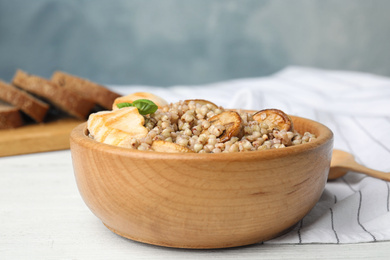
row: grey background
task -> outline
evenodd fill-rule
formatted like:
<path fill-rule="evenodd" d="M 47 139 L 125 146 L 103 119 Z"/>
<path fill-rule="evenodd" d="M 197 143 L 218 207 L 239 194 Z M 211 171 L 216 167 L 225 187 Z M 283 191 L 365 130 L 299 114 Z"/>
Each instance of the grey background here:
<path fill-rule="evenodd" d="M 322 68 L 363 71 L 390 76 L 390 1 L 382 0 L 229 0 L 89 0 L 0 0 L 0 78 L 9 81 L 17 68 L 48 78 L 54 70 L 63 70 L 103 84 L 140 84 L 164 86 L 179 84 L 199 84 L 235 78 L 269 75 L 289 65 L 314 66 Z"/>

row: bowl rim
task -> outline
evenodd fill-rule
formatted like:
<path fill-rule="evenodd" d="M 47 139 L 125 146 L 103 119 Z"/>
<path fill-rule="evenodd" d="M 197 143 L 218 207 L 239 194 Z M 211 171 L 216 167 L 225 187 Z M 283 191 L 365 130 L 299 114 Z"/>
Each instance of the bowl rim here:
<path fill-rule="evenodd" d="M 330 142 L 333 144 L 333 132 L 326 126 L 316 121 L 302 117 L 290 115 L 294 124 L 301 121 L 308 125 L 310 125 L 316 129 L 316 134 L 317 138 L 312 142 L 286 147 L 279 149 L 270 149 L 254 151 L 223 153 L 167 153 L 152 151 L 143 151 L 116 146 L 111 145 L 99 142 L 93 139 L 88 136 L 87 122 L 84 122 L 75 127 L 72 131 L 70 137 L 70 147 L 72 151 L 73 143 L 93 150 L 98 149 L 108 153 L 112 153 L 121 156 L 133 158 L 171 160 L 206 160 L 204 159 L 227 161 L 231 159 L 235 161 L 256 159 L 257 160 L 266 160 L 309 152 Z"/>

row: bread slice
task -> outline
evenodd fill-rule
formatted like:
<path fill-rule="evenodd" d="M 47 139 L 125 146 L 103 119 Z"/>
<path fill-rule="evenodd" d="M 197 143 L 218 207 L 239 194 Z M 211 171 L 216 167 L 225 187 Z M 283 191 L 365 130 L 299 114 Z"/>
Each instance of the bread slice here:
<path fill-rule="evenodd" d="M 23 125 L 23 120 L 18 108 L 6 103 L 7 102 L 0 101 L 0 129 L 6 129 L 19 127 Z"/>
<path fill-rule="evenodd" d="M 30 75 L 25 72 L 21 70 L 17 70 L 12 81 L 13 84 L 35 95 L 44 99 L 48 102 L 54 105 L 54 106 L 67 113 L 81 119 L 85 119 L 89 114 L 95 103 L 87 99 L 82 97 L 77 93 L 71 90 L 61 87 L 53 82 L 44 78 L 39 77 L 34 75 Z"/>
<path fill-rule="evenodd" d="M 0 99 L 5 101 L 13 105 L 19 109 L 37 122 L 42 122 L 44 119 L 48 111 L 50 106 L 46 103 L 38 99 L 24 91 L 1 80 L 0 81 Z"/>
<path fill-rule="evenodd" d="M 52 76 L 51 80 L 60 86 L 77 92 L 82 96 L 93 101 L 102 107 L 106 109 L 111 109 L 113 103 L 116 98 L 120 96 L 120 95 L 102 86 L 88 80 L 60 71 L 56 71 Z"/>

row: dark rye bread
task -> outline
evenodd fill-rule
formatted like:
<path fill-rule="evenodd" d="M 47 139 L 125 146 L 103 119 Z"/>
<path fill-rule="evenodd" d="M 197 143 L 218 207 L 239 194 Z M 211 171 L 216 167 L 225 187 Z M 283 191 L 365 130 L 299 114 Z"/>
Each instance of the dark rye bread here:
<path fill-rule="evenodd" d="M 64 88 L 72 90 L 78 93 L 85 98 L 89 99 L 93 101 L 102 107 L 106 109 L 112 109 L 112 105 L 115 99 L 120 96 L 120 95 L 102 86 L 88 80 L 66 73 L 60 71 L 56 71 L 52 76 L 51 80 L 60 86 L 64 87 Z"/>
<path fill-rule="evenodd" d="M 23 125 L 23 120 L 18 108 L 6 103 L 7 102 L 0 101 L 0 129 L 6 129 L 19 127 Z"/>
<path fill-rule="evenodd" d="M 43 78 L 34 75 L 30 75 L 21 70 L 17 70 L 12 81 L 13 84 L 41 98 L 55 106 L 61 110 L 69 114 L 81 119 L 85 119 L 89 114 L 91 110 L 95 105 L 94 102 L 82 97 L 77 93 L 68 89 L 61 87 L 55 83 Z"/>
<path fill-rule="evenodd" d="M 50 106 L 46 103 L 38 99 L 24 91 L 1 80 L 0 81 L 0 99 L 5 101 L 19 109 L 37 122 L 42 122 L 46 115 Z"/>

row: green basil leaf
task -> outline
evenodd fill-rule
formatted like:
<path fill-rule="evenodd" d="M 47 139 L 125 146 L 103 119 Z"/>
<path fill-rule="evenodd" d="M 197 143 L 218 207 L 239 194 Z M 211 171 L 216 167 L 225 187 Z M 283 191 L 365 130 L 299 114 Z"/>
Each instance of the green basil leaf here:
<path fill-rule="evenodd" d="M 138 109 L 140 114 L 142 115 L 153 114 L 158 108 L 158 107 L 153 101 L 146 99 L 138 99 L 140 100 L 136 100 L 131 104 L 134 106 Z"/>
<path fill-rule="evenodd" d="M 117 106 L 118 108 L 129 107 L 133 107 L 133 104 L 131 103 L 125 102 L 121 102 L 123 103 L 118 103 Z"/>

